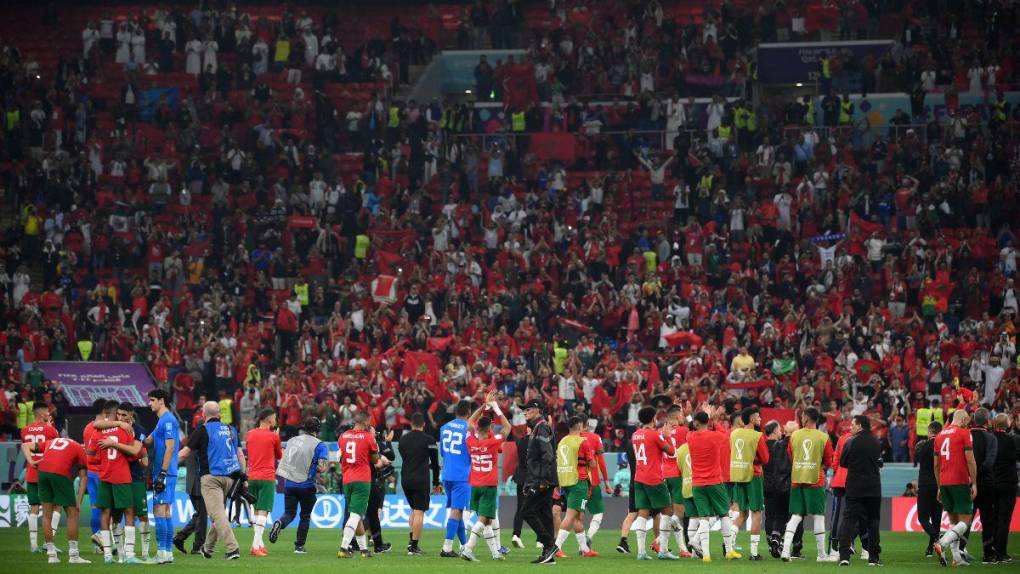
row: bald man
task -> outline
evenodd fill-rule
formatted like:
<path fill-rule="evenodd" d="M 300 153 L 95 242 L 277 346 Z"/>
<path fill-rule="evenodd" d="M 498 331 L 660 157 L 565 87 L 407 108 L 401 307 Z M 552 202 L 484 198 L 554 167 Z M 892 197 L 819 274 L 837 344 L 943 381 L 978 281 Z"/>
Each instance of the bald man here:
<path fill-rule="evenodd" d="M 238 560 L 240 555 L 237 541 L 231 529 L 225 506 L 227 494 L 238 475 L 246 474 L 247 464 L 235 430 L 231 427 L 222 423 L 220 419 L 220 409 L 218 403 L 210 401 L 203 404 L 204 424 L 189 435 L 187 445 L 180 450 L 179 460 L 185 460 L 193 451 L 199 458 L 199 472 L 201 476 L 201 490 L 213 527 L 208 534 L 204 545 L 200 550 L 202 555 L 208 559 L 212 557 L 217 540 L 222 538 L 225 544 L 227 560 Z"/>

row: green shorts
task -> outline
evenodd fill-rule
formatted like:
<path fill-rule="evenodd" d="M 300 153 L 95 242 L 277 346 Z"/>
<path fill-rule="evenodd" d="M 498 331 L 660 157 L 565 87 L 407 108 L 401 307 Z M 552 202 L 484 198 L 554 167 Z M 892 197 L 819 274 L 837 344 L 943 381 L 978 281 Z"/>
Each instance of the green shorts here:
<path fill-rule="evenodd" d="M 273 509 L 276 491 L 276 485 L 275 481 L 267 480 L 248 480 L 248 490 L 251 495 L 255 496 L 254 509 L 257 511 L 271 512 Z"/>
<path fill-rule="evenodd" d="M 693 486 L 693 500 L 698 512 L 691 515 L 700 518 L 704 518 L 716 516 L 724 516 L 728 514 L 730 504 L 726 486 L 723 484 L 699 486 Z"/>
<path fill-rule="evenodd" d="M 97 496 L 96 506 L 102 509 L 116 509 L 120 510 L 133 508 L 134 504 L 133 499 L 133 492 L 131 483 L 116 484 L 100 481 Z"/>
<path fill-rule="evenodd" d="M 735 488 L 735 483 L 731 482 L 726 482 L 725 485 L 727 496 L 728 501 L 731 503 L 735 502 L 735 496 L 734 492 Z"/>
<path fill-rule="evenodd" d="M 351 513 L 355 513 L 363 517 L 367 512 L 368 502 L 371 489 L 371 483 L 366 481 L 360 481 L 358 482 L 351 482 L 343 484 L 343 494 L 347 509 Z"/>
<path fill-rule="evenodd" d="M 593 515 L 605 512 L 605 508 L 600 485 L 593 485 L 585 508 L 586 511 Z"/>
<path fill-rule="evenodd" d="M 749 483 L 733 483 L 733 498 L 742 512 L 749 511 L 755 512 L 764 510 L 763 476 L 758 475 L 754 475 Z"/>
<path fill-rule="evenodd" d="M 673 504 L 681 504 L 683 497 L 682 493 L 683 483 L 683 479 L 680 477 L 671 477 L 663 479 L 666 486 Z"/>
<path fill-rule="evenodd" d="M 697 517 L 698 515 L 697 508 L 693 497 L 688 498 L 682 498 L 682 503 L 684 507 L 684 512 L 685 516 L 692 517 Z"/>
<path fill-rule="evenodd" d="M 488 518 L 495 518 L 497 514 L 497 502 L 498 490 L 496 486 L 471 486 L 470 509 L 475 512 L 480 516 Z"/>
<path fill-rule="evenodd" d="M 590 482 L 586 479 L 581 479 L 575 484 L 570 486 L 562 487 L 562 495 L 566 502 L 567 509 L 572 509 L 579 512 L 583 512 L 587 509 L 587 505 L 589 494 Z"/>
<path fill-rule="evenodd" d="M 132 482 L 131 487 L 132 487 L 133 505 L 136 518 L 148 517 L 148 506 L 147 501 L 146 486 L 144 482 Z"/>
<path fill-rule="evenodd" d="M 56 506 L 63 507 L 70 507 L 75 506 L 77 502 L 73 482 L 70 478 L 58 474 L 45 472 L 39 472 L 38 477 L 38 496 L 42 503 L 50 503 Z"/>
<path fill-rule="evenodd" d="M 949 485 L 940 487 L 941 499 L 943 509 L 948 513 L 969 515 L 973 514 L 973 501 L 970 496 L 970 489 L 969 485 Z"/>
<path fill-rule="evenodd" d="M 818 486 L 805 486 L 793 485 L 791 489 L 788 509 L 790 513 L 802 516 L 811 515 L 824 515 L 826 496 L 824 487 Z"/>
<path fill-rule="evenodd" d="M 41 504 L 40 496 L 39 491 L 39 486 L 37 482 L 27 482 L 26 485 L 26 492 L 29 505 L 36 506 Z"/>
<path fill-rule="evenodd" d="M 634 482 L 635 506 L 638 510 L 659 510 L 667 508 L 671 505 L 669 492 L 664 482 L 656 485 L 650 485 L 638 482 Z"/>

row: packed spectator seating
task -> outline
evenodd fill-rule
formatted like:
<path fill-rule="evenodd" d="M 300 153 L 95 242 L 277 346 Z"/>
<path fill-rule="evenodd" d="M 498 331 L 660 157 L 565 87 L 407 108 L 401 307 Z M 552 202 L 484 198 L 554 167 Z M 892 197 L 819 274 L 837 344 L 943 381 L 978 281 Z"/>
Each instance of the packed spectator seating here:
<path fill-rule="evenodd" d="M 1018 133 L 1011 119 L 973 117 L 960 128 L 922 110 L 865 143 L 837 118 L 816 122 L 802 99 L 752 99 L 751 49 L 758 41 L 896 36 L 898 49 L 875 72 L 876 85 L 905 90 L 961 88 L 958 67 L 978 62 L 994 91 L 1015 81 L 1016 13 L 1006 5 L 992 17 L 985 3 L 963 2 L 968 17 L 949 21 L 934 3 L 881 1 L 829 3 L 728 2 L 706 8 L 687 0 L 529 3 L 496 1 L 438 8 L 423 17 L 392 19 L 400 10 L 374 7 L 363 22 L 318 8 L 132 9 L 115 14 L 81 7 L 5 25 L 0 57 L 5 127 L 0 149 L 4 177 L 3 306 L 6 393 L 0 397 L 4 429 L 16 427 L 20 404 L 44 399 L 65 413 L 58 386 L 42 378 L 35 361 L 79 358 L 78 341 L 92 341 L 91 360 L 144 361 L 186 419 L 205 397 L 233 401 L 234 424 L 249 426 L 259 407 L 275 407 L 288 434 L 312 413 L 332 432 L 366 409 L 376 426 L 401 429 L 416 411 L 438 426 L 458 402 L 496 386 L 514 425 L 524 422 L 518 404 L 537 397 L 559 422 L 568 413 L 585 413 L 615 450 L 625 442 L 641 405 L 680 402 L 785 408 L 823 407 L 833 434 L 854 414 L 873 414 L 894 458 L 916 408 L 930 404 L 1020 412 L 1017 353 Z M 478 134 L 480 121 L 466 103 L 401 101 L 396 95 L 411 63 L 425 63 L 441 43 L 445 30 L 457 46 L 525 47 L 544 105 L 527 101 L 525 132 L 579 134 L 572 160 L 540 160 L 530 135 Z M 55 49 L 12 41 L 11 26 L 54 32 Z M 960 56 L 974 29 L 997 34 L 988 52 Z M 685 103 L 704 92 L 716 97 L 706 106 Z"/>

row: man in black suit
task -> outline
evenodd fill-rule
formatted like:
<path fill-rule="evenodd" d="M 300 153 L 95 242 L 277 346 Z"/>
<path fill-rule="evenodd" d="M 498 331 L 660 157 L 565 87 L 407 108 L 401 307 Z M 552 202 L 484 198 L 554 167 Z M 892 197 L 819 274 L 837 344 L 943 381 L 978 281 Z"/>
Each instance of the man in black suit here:
<path fill-rule="evenodd" d="M 847 469 L 847 480 L 845 494 L 845 508 L 839 540 L 840 565 L 849 565 L 852 542 L 862 528 L 867 536 L 862 536 L 868 545 L 869 561 L 872 565 L 880 565 L 879 523 L 880 519 L 882 495 L 880 472 L 882 465 L 882 446 L 871 433 L 871 421 L 866 415 L 859 415 L 854 417 L 851 428 L 854 436 L 845 443 L 838 465 Z"/>
<path fill-rule="evenodd" d="M 996 514 L 994 520 L 984 519 L 985 528 L 994 530 L 994 540 L 995 558 L 998 563 L 1010 563 L 1012 559 L 1007 552 L 1007 545 L 1010 533 L 1009 526 L 1011 522 L 1018 490 L 1017 462 L 1020 455 L 1020 435 L 1010 431 L 1014 422 L 1008 414 L 999 414 L 994 417 L 992 424 L 993 434 L 997 444 L 996 456 L 992 471 L 996 503 Z"/>
<path fill-rule="evenodd" d="M 928 438 L 917 443 L 915 450 L 915 460 L 918 466 L 918 480 L 917 513 L 920 524 L 929 537 L 925 555 L 931 558 L 934 554 L 934 545 L 940 537 L 942 506 L 938 499 L 938 485 L 936 481 L 934 465 L 934 438 L 942 429 L 942 425 L 937 421 L 932 421 L 928 427 Z"/>

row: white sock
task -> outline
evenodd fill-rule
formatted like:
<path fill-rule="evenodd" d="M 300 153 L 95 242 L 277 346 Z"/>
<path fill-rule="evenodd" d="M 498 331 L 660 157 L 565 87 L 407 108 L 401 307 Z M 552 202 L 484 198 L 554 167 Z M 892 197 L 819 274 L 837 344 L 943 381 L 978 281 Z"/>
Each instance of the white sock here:
<path fill-rule="evenodd" d="M 583 532 L 575 532 L 575 537 L 578 543 L 579 547 L 582 552 L 586 552 L 590 551 L 590 547 L 585 533 Z"/>
<path fill-rule="evenodd" d="M 826 533 L 825 528 L 825 519 L 824 515 L 813 515 L 813 530 L 816 541 L 817 553 L 819 557 L 825 556 L 829 553 L 826 544 L 825 537 Z"/>
<path fill-rule="evenodd" d="M 565 542 L 569 536 L 569 532 L 561 528 L 558 532 L 555 540 L 555 544 L 558 548 L 562 548 Z"/>
<path fill-rule="evenodd" d="M 103 550 L 104 558 L 112 558 L 112 534 L 110 530 L 100 530 L 100 536 Z"/>
<path fill-rule="evenodd" d="M 38 527 L 40 519 L 39 513 L 34 513 L 30 512 L 28 516 L 28 525 L 31 550 L 36 550 L 38 547 Z"/>
<path fill-rule="evenodd" d="M 501 533 L 500 524 L 498 516 L 492 519 L 488 527 L 490 527 L 497 546 L 497 549 L 502 546 L 500 538 L 501 538 Z"/>
<path fill-rule="evenodd" d="M 688 524 L 687 532 L 689 541 L 692 548 L 700 550 L 700 541 L 698 531 L 701 520 L 697 518 L 690 518 Z"/>
<path fill-rule="evenodd" d="M 463 550 L 472 551 L 477 543 L 479 537 L 483 536 L 486 527 L 479 521 L 477 521 L 470 530 L 470 535 L 465 545 L 463 546 Z"/>
<path fill-rule="evenodd" d="M 955 561 L 961 561 L 961 552 L 959 548 L 959 543 L 967 531 L 968 525 L 963 522 L 958 522 L 950 527 L 941 537 L 939 543 L 944 546 L 949 546 Z"/>
<path fill-rule="evenodd" d="M 750 552 L 751 556 L 758 556 L 758 550 L 760 539 L 760 534 L 750 534 Z"/>
<path fill-rule="evenodd" d="M 667 552 L 669 551 L 668 547 L 670 534 L 673 530 L 672 517 L 665 515 L 659 515 L 659 525 L 660 531 L 658 539 L 660 547 L 660 552 Z"/>
<path fill-rule="evenodd" d="M 685 542 L 683 534 L 683 521 L 675 515 L 671 516 L 671 523 L 674 536 L 675 539 L 681 552 L 690 552 Z"/>
<path fill-rule="evenodd" d="M 496 532 L 491 523 L 483 528 L 483 536 L 490 551 L 491 556 L 496 557 L 500 556 L 499 552 L 500 544 Z"/>
<path fill-rule="evenodd" d="M 348 551 L 350 548 L 351 542 L 354 538 L 357 527 L 361 520 L 361 516 L 355 513 L 351 513 L 347 522 L 345 525 L 341 544 L 341 548 Z"/>
<path fill-rule="evenodd" d="M 367 533 L 356 537 L 358 542 L 359 547 L 362 552 L 366 552 L 368 549 L 368 537 Z"/>
<path fill-rule="evenodd" d="M 131 558 L 135 557 L 135 526 L 126 526 L 124 530 L 124 544 L 125 558 Z"/>
<path fill-rule="evenodd" d="M 138 531 L 140 537 L 142 552 L 143 557 L 149 557 L 150 543 L 149 535 L 150 529 L 149 521 L 141 521 L 139 524 Z"/>
<path fill-rule="evenodd" d="M 79 544 L 77 540 L 68 540 L 68 548 L 69 556 L 74 557 L 79 556 Z"/>
<path fill-rule="evenodd" d="M 734 543 L 742 525 L 739 521 L 740 512 L 731 510 L 728 515 L 730 517 L 732 534 L 734 538 Z"/>
<path fill-rule="evenodd" d="M 707 519 L 699 520 L 698 528 L 696 536 L 700 541 L 702 556 L 709 559 L 711 555 L 710 548 L 710 524 Z"/>
<path fill-rule="evenodd" d="M 48 555 L 54 557 L 56 556 L 56 548 L 54 543 L 52 542 L 46 542 L 45 544 L 45 548 Z"/>
<path fill-rule="evenodd" d="M 453 547 L 453 540 L 449 539 L 445 539 L 442 548 L 443 552 L 451 552 Z"/>
<path fill-rule="evenodd" d="M 604 513 L 597 513 L 592 516 L 587 533 L 587 540 L 593 540 L 599 529 L 603 518 Z"/>
<path fill-rule="evenodd" d="M 53 510 L 51 517 L 51 525 L 52 535 L 55 536 L 58 530 L 61 515 L 59 511 Z"/>
<path fill-rule="evenodd" d="M 727 552 L 733 551 L 735 539 L 735 529 L 728 514 L 721 517 L 721 532 L 723 536 L 724 548 Z"/>
<path fill-rule="evenodd" d="M 266 515 L 256 515 L 254 528 L 252 548 L 259 548 L 264 547 L 263 535 L 264 533 L 266 522 Z"/>
<path fill-rule="evenodd" d="M 782 556 L 786 557 L 790 556 L 794 536 L 799 525 L 802 520 L 802 516 L 794 514 L 790 518 L 786 526 L 784 537 L 782 552 Z"/>
<path fill-rule="evenodd" d="M 646 554 L 646 540 L 650 519 L 646 519 L 640 516 L 632 522 L 632 528 L 635 532 L 638 550 L 638 555 Z"/>

